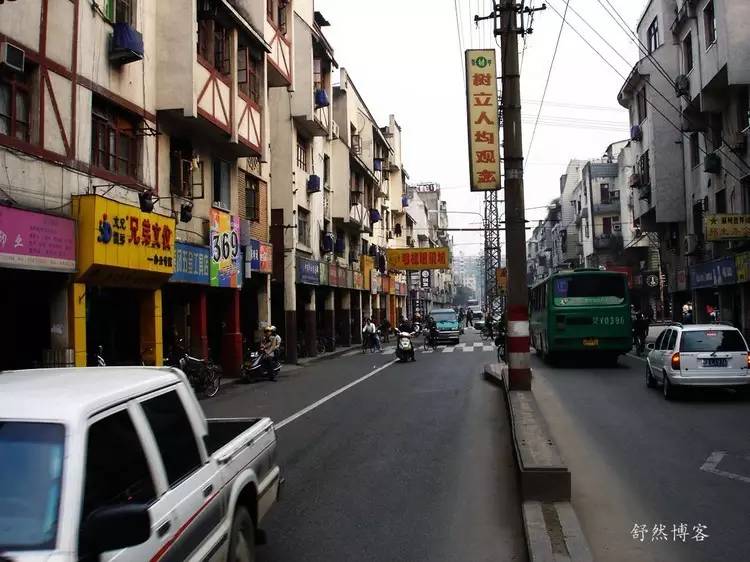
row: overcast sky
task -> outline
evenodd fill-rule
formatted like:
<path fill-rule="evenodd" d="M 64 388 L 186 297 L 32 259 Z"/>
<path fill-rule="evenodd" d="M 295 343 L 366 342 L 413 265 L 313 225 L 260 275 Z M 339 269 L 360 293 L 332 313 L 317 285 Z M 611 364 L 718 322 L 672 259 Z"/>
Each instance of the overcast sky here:
<path fill-rule="evenodd" d="M 359 0 L 315 0 L 315 6 L 332 24 L 325 31 L 340 66 L 345 67 L 381 126 L 387 124 L 388 115 L 394 113 L 404 132 L 403 159 L 412 182 L 429 181 L 440 182 L 449 211 L 482 213 L 483 195 L 469 192 L 463 56 L 460 48 L 454 0 L 381 0 L 372 3 Z M 552 8 L 563 14 L 566 0 L 545 0 L 550 8 L 535 15 L 532 34 L 527 36 L 522 71 L 522 86 L 524 153 L 528 156 L 525 179 L 526 208 L 543 206 L 559 194 L 559 178 L 570 158 L 598 158 L 603 154 L 608 144 L 628 137 L 628 114 L 615 100 L 624 80 L 584 43 L 568 25 L 564 27 L 537 131 L 529 154 L 529 143 L 562 20 Z M 603 8 L 607 0 L 571 0 L 567 20 L 626 77 L 639 55 L 636 46 Z M 474 26 L 473 15 L 490 12 L 491 0 L 456 0 L 464 49 L 495 47 L 490 21 Z M 619 12 L 633 31 L 647 3 L 643 0 L 608 0 Z M 481 253 L 482 233 L 454 233 L 455 250 L 471 254 Z M 481 217 L 459 213 L 449 215 L 452 227 L 473 226 Z M 617 51 L 613 52 L 573 11 L 578 12 Z M 544 209 L 527 210 L 527 220 L 537 220 L 544 217 Z M 542 0 L 526 0 L 532 5 L 541 6 Z"/>

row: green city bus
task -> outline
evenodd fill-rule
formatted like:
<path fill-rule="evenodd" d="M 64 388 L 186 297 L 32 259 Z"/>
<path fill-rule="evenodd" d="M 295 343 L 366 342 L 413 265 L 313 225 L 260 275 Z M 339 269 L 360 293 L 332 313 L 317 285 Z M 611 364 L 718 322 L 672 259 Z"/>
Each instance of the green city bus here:
<path fill-rule="evenodd" d="M 581 351 L 616 363 L 618 355 L 628 352 L 632 347 L 632 332 L 629 294 L 626 275 L 622 273 L 591 269 L 577 269 L 554 274 L 530 289 L 530 335 L 532 344 L 545 360 L 552 362 L 562 354 Z"/>

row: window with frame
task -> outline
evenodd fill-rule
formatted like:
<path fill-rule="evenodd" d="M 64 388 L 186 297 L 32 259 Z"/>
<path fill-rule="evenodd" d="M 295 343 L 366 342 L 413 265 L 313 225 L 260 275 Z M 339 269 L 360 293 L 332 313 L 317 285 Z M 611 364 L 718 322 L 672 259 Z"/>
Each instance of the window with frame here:
<path fill-rule="evenodd" d="M 114 23 L 126 23 L 135 26 L 136 22 L 136 0 L 105 0 L 103 11 L 107 19 Z"/>
<path fill-rule="evenodd" d="M 245 174 L 245 192 L 246 218 L 251 221 L 258 222 L 260 221 L 260 183 L 257 177 L 250 174 Z"/>
<path fill-rule="evenodd" d="M 682 45 L 683 62 L 684 72 L 686 75 L 692 71 L 694 63 L 693 52 L 692 37 L 692 33 L 688 33 L 684 39 Z"/>
<path fill-rule="evenodd" d="M 259 105 L 261 96 L 262 60 L 262 55 L 248 46 L 240 46 L 238 49 L 238 86 L 239 90 L 249 97 L 255 103 Z"/>
<path fill-rule="evenodd" d="M 697 167 L 700 163 L 700 144 L 699 133 L 693 132 L 690 136 L 689 143 L 690 141 L 690 159 L 691 167 Z"/>
<path fill-rule="evenodd" d="M 637 166 L 638 173 L 641 179 L 641 185 L 646 186 L 650 186 L 650 159 L 649 152 L 647 149 L 640 157 L 638 161 Z"/>
<path fill-rule="evenodd" d="M 716 192 L 715 197 L 715 208 L 717 214 L 723 214 L 727 212 L 727 193 L 725 188 Z"/>
<path fill-rule="evenodd" d="M 231 67 L 230 64 L 230 34 L 229 29 L 216 19 L 206 18 L 202 18 L 198 20 L 198 28 L 197 47 L 198 55 L 207 63 L 223 75 L 229 76 Z"/>
<path fill-rule="evenodd" d="M 200 197 L 203 191 L 203 169 L 202 164 L 195 155 L 192 143 L 186 140 L 175 137 L 170 137 L 170 192 L 181 197 Z"/>
<path fill-rule="evenodd" d="M 708 49 L 712 44 L 716 42 L 717 37 L 716 20 L 714 2 L 711 0 L 706 6 L 703 13 L 704 19 L 704 27 L 706 39 L 706 49 Z"/>
<path fill-rule="evenodd" d="M 95 97 L 92 103 L 92 155 L 91 160 L 92 166 L 124 177 L 137 178 L 138 162 L 140 139 L 136 134 L 138 129 L 138 120 L 129 113 L 113 105 Z"/>
<path fill-rule="evenodd" d="M 310 246 L 310 212 L 301 207 L 298 207 L 298 213 L 297 217 L 298 221 L 298 242 L 307 246 Z"/>
<path fill-rule="evenodd" d="M 213 205 L 221 208 L 225 210 L 229 210 L 231 206 L 230 195 L 230 166 L 229 162 L 217 159 L 213 160 Z"/>
<path fill-rule="evenodd" d="M 156 492 L 149 465 L 138 434 L 127 410 L 121 410 L 92 424 L 88 431 L 82 512 L 81 517 L 82 522 L 93 511 L 102 507 L 128 503 L 149 504 L 156 500 Z"/>
<path fill-rule="evenodd" d="M 612 217 L 604 217 L 603 220 L 603 234 L 608 235 L 610 235 L 612 232 L 613 221 Z"/>
<path fill-rule="evenodd" d="M 165 469 L 170 487 L 174 485 L 198 469 L 202 464 L 200 453 L 195 438 L 195 434 L 177 391 L 173 390 L 142 402 L 142 407 L 155 438 Z"/>
<path fill-rule="evenodd" d="M 19 75 L 15 73 L 0 73 L 0 134 L 9 136 L 25 142 L 31 142 L 31 87 L 30 82 L 25 75 Z"/>
<path fill-rule="evenodd" d="M 638 114 L 638 119 L 639 123 L 643 122 L 646 118 L 648 114 L 647 102 L 646 97 L 646 88 L 644 87 L 637 92 L 636 97 L 636 103 Z"/>
<path fill-rule="evenodd" d="M 304 139 L 298 137 L 297 144 L 297 167 L 306 172 L 308 171 L 308 156 L 309 146 L 308 142 Z"/>
<path fill-rule="evenodd" d="M 655 17 L 649 27 L 647 31 L 647 47 L 649 53 L 653 53 L 659 46 L 659 36 L 658 17 Z"/>
<path fill-rule="evenodd" d="M 602 204 L 610 204 L 610 198 L 609 183 L 601 183 L 600 186 L 600 199 Z"/>

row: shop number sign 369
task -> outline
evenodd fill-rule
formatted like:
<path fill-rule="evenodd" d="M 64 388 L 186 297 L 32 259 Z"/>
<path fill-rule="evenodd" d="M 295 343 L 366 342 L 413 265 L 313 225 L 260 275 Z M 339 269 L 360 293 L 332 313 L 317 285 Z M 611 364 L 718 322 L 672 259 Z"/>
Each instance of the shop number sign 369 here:
<path fill-rule="evenodd" d="M 211 250 L 210 277 L 210 286 L 241 288 L 243 273 L 242 258 L 240 250 L 240 226 L 238 217 L 212 208 L 211 213 L 210 246 Z"/>

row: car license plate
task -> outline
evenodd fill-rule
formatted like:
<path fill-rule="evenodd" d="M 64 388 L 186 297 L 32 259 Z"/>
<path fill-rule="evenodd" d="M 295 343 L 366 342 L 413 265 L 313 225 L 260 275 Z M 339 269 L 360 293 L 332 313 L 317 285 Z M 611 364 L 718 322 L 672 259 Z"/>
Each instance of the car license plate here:
<path fill-rule="evenodd" d="M 583 340 L 583 345 L 586 347 L 597 347 L 599 344 L 599 340 L 595 338 L 589 338 Z"/>
<path fill-rule="evenodd" d="M 707 359 L 703 359 L 703 367 L 727 367 L 728 363 L 727 359 L 723 358 L 709 358 Z"/>

